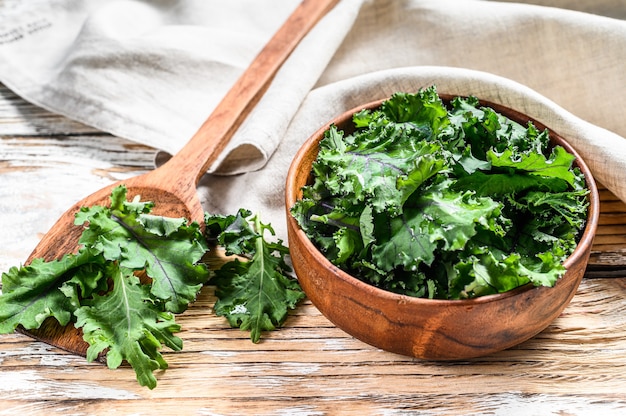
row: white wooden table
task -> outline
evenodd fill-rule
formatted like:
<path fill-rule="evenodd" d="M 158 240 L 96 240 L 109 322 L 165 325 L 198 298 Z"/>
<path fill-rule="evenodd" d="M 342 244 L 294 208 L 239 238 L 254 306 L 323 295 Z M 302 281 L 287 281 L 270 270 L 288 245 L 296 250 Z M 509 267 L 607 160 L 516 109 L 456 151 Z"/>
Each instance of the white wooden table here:
<path fill-rule="evenodd" d="M 479 359 L 460 362 L 424 362 L 379 350 L 352 338 L 334 326 L 307 300 L 291 314 L 283 329 L 266 335 L 261 344 L 251 344 L 246 333 L 229 327 L 224 319 L 212 315 L 213 289 L 207 286 L 196 303 L 176 320 L 183 326 L 184 351 L 163 353 L 171 368 L 157 374 L 158 386 L 153 391 L 139 386 L 130 367 L 112 370 L 19 334 L 0 335 L 0 415 L 53 414 L 91 415 L 96 414 L 301 415 L 343 414 L 411 414 L 444 415 L 454 414 L 517 415 L 626 415 L 626 206 L 603 190 L 601 222 L 588 273 L 574 299 L 557 320 L 538 336 L 510 350 Z M 42 235 L 71 203 L 115 180 L 151 169 L 154 151 L 30 106 L 0 85 L 0 271 L 24 262 Z"/>

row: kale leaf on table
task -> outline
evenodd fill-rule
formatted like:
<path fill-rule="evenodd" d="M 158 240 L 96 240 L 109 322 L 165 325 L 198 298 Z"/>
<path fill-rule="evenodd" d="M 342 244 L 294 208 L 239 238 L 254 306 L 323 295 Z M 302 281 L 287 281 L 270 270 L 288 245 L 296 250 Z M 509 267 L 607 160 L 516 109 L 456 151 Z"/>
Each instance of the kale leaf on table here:
<path fill-rule="evenodd" d="M 248 210 L 240 209 L 236 215 L 205 215 L 208 239 L 224 248 L 227 255 L 239 255 L 246 259 L 240 260 L 236 258 L 215 271 L 215 275 L 210 282 L 216 286 L 217 300 L 214 307 L 215 313 L 219 316 L 225 316 L 232 327 L 239 327 L 243 330 L 250 330 L 250 338 L 255 343 L 259 342 L 262 331 L 274 330 L 285 322 L 289 310 L 294 308 L 300 300 L 304 298 L 304 293 L 296 280 L 290 277 L 291 269 L 284 258 L 288 255 L 288 248 L 281 241 L 273 242 L 267 241 L 264 235 L 267 232 L 273 235 L 274 231 L 270 224 L 262 223 L 258 214 L 254 215 Z"/>
<path fill-rule="evenodd" d="M 548 131 L 540 131 L 530 123 L 525 127 L 488 108 L 480 106 L 477 98 L 454 98 L 447 108 L 433 85 L 414 94 L 396 93 L 376 109 L 357 112 L 353 117 L 354 131 L 349 134 L 333 125 L 325 133 L 312 169 L 313 182 L 303 189 L 303 198 L 291 208 L 291 212 L 307 235 L 332 262 L 358 278 L 384 289 L 417 297 L 461 299 L 506 291 L 530 282 L 551 287 L 565 271 L 562 262 L 574 249 L 587 215 L 587 191 L 582 173 L 572 165 L 575 157 L 559 146 L 550 147 Z"/>

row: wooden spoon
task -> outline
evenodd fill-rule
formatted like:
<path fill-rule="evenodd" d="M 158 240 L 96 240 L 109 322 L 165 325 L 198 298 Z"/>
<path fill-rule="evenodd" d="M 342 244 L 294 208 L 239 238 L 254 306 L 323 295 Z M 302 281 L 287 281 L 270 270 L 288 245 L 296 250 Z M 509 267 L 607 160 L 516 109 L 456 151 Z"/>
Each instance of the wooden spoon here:
<path fill-rule="evenodd" d="M 28 262 L 35 258 L 56 259 L 67 253 L 76 251 L 82 228 L 73 224 L 76 212 L 83 206 L 108 205 L 112 189 L 121 184 L 126 184 L 128 199 L 140 194 L 142 200 L 155 202 L 154 214 L 172 217 L 185 217 L 202 225 L 204 212 L 197 194 L 197 182 L 219 155 L 242 122 L 259 100 L 277 71 L 300 41 L 330 9 L 334 7 L 338 0 L 303 0 L 225 96 L 213 112 L 180 152 L 159 168 L 142 175 L 114 183 L 94 193 L 75 204 L 62 215 L 30 255 Z M 21 327 L 19 331 L 34 338 L 75 354 L 86 355 L 88 345 L 82 338 L 82 331 L 71 325 L 62 328 L 55 319 L 47 319 L 38 330 L 25 330 Z"/>

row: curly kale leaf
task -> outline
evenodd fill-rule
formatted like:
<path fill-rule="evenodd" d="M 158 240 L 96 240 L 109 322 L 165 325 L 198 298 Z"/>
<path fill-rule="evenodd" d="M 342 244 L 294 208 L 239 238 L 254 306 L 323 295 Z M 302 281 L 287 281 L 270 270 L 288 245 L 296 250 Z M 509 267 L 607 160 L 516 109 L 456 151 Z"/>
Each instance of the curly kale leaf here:
<path fill-rule="evenodd" d="M 573 187 L 577 185 L 577 177 L 575 173 L 571 168 L 573 162 L 575 158 L 572 154 L 567 152 L 563 147 L 555 147 L 550 158 L 546 158 L 542 153 L 524 153 L 520 154 L 515 152 L 511 149 L 507 149 L 501 153 L 497 153 L 493 150 L 487 151 L 487 159 L 494 168 L 509 168 L 515 171 L 524 171 L 531 175 L 539 176 L 545 179 L 558 178 L 563 180 Z"/>
<path fill-rule="evenodd" d="M 283 324 L 287 317 L 289 309 L 293 309 L 304 296 L 298 282 L 288 276 L 291 271 L 285 260 L 288 250 L 281 242 L 268 242 L 264 236 L 266 231 L 273 235 L 274 231 L 270 225 L 261 223 L 259 215 L 252 215 L 248 210 L 240 210 L 237 214 L 228 216 L 206 215 L 207 231 L 211 233 L 208 238 L 221 244 L 228 242 L 225 246 L 228 254 L 246 254 L 251 257 L 246 261 L 234 260 L 227 263 L 217 270 L 211 282 L 216 285 L 216 295 L 218 299 L 214 307 L 215 314 L 226 317 L 231 326 L 250 331 L 250 338 L 255 343 L 259 342 L 262 332 L 275 329 Z"/>
<path fill-rule="evenodd" d="M 77 255 L 69 254 L 58 260 L 46 262 L 41 259 L 35 259 L 28 265 L 20 267 L 13 267 L 7 272 L 2 274 L 2 296 L 0 296 L 0 333 L 8 333 L 14 331 L 19 324 L 26 329 L 38 329 L 45 319 L 53 316 L 63 327 L 71 321 L 74 310 L 71 299 L 67 297 L 61 289 L 62 285 L 69 280 L 73 270 L 80 269 L 89 261 L 89 254 L 83 251 Z"/>
<path fill-rule="evenodd" d="M 423 263 L 430 266 L 435 259 L 437 250 L 456 251 L 462 249 L 477 232 L 477 227 L 481 226 L 487 229 L 497 230 L 497 225 L 501 212 L 501 205 L 489 198 L 474 197 L 470 192 L 460 193 L 448 191 L 445 183 L 431 188 L 414 201 L 414 205 L 405 209 L 402 215 L 395 217 L 383 217 L 382 221 L 389 221 L 388 225 L 379 227 L 380 231 L 375 232 L 375 242 L 372 249 L 372 259 L 379 269 L 391 271 L 398 267 L 409 270 L 416 269 Z"/>
<path fill-rule="evenodd" d="M 450 299 L 469 298 L 508 291 L 531 282 L 537 286 L 553 286 L 564 271 L 560 257 L 548 252 L 542 253 L 537 257 L 528 257 L 515 253 L 508 254 L 474 247 L 475 254 L 467 256 L 462 256 L 454 261 L 446 264 L 448 273 L 448 295 Z"/>
<path fill-rule="evenodd" d="M 174 323 L 174 315 L 164 311 L 164 307 L 150 294 L 150 285 L 141 283 L 132 270 L 120 266 L 114 262 L 107 265 L 106 275 L 110 278 L 112 289 L 102 295 L 96 294 L 87 300 L 74 312 L 77 318 L 76 327 L 82 328 L 84 338 L 90 345 L 87 352 L 87 359 L 92 362 L 103 350 L 108 349 L 106 354 L 107 366 L 116 369 L 125 359 L 135 371 L 139 385 L 155 388 L 157 382 L 152 371 L 167 368 L 167 364 L 158 350 L 164 345 L 175 351 L 182 350 L 182 340 L 173 334 L 180 330 L 180 326 Z"/>
<path fill-rule="evenodd" d="M 91 247 L 92 253 L 99 250 L 107 261 L 117 261 L 121 266 L 135 270 L 144 270 L 152 280 L 151 293 L 158 298 L 165 301 L 167 310 L 176 313 L 184 311 L 190 302 L 194 301 L 199 290 L 208 278 L 208 271 L 204 264 L 198 263 L 208 248 L 197 223 L 188 224 L 185 218 L 168 218 L 149 214 L 153 203 L 136 201 L 126 201 L 126 189 L 118 186 L 113 192 L 111 198 L 111 207 L 84 207 L 76 216 L 76 224 L 89 224 L 78 243 Z"/>
<path fill-rule="evenodd" d="M 483 107 L 475 97 L 464 98 L 458 97 L 451 101 L 451 108 L 448 115 L 451 128 L 442 133 L 442 137 L 446 138 L 450 144 L 470 149 L 473 156 L 480 160 L 486 160 L 486 153 L 491 150 L 499 153 L 512 148 L 516 154 L 523 153 L 545 153 L 549 147 L 549 135 L 547 131 L 540 131 L 530 123 L 525 127 L 488 107 Z"/>
<path fill-rule="evenodd" d="M 210 243 L 223 247 L 228 255 L 250 256 L 250 253 L 254 253 L 256 249 L 256 244 L 259 234 L 254 228 L 254 224 L 249 221 L 252 214 L 249 210 L 244 209 L 240 209 L 235 215 L 213 215 L 205 214 L 206 233 L 207 239 Z"/>
<path fill-rule="evenodd" d="M 357 204 L 368 203 L 378 212 L 399 213 L 403 204 L 418 187 L 443 168 L 445 162 L 437 156 L 438 144 L 413 140 L 410 135 L 405 136 L 397 132 L 406 129 L 402 127 L 398 129 L 387 128 L 375 134 L 389 134 L 388 138 L 382 140 L 369 130 L 358 137 L 358 145 L 344 143 L 340 146 L 331 148 L 322 144 L 320 148 L 319 166 L 314 168 L 333 172 L 331 176 L 324 179 L 330 191 L 346 199 L 345 203 Z M 331 127 L 326 134 L 325 140 L 332 142 L 337 146 L 342 140 L 335 127 Z"/>

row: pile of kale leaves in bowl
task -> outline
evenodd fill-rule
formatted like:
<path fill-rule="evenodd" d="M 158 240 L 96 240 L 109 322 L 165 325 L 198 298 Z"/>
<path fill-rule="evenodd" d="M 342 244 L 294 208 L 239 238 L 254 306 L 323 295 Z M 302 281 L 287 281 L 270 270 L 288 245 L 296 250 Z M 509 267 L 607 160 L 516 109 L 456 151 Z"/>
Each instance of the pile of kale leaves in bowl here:
<path fill-rule="evenodd" d="M 397 93 L 374 108 L 357 111 L 352 118 L 355 130 L 340 130 L 332 124 L 324 134 L 312 170 L 310 183 L 302 189 L 302 196 L 291 209 L 291 213 L 311 241 L 334 264 L 358 279 L 385 290 L 414 297 L 437 299 L 463 299 L 504 292 L 531 283 L 537 286 L 552 286 L 565 272 L 563 262 L 574 250 L 587 218 L 589 205 L 584 176 L 574 164 L 575 156 L 558 145 L 552 145 L 547 130 L 541 131 L 532 124 L 522 125 L 479 103 L 475 97 L 456 97 L 444 103 L 433 86 L 414 93 Z"/>

